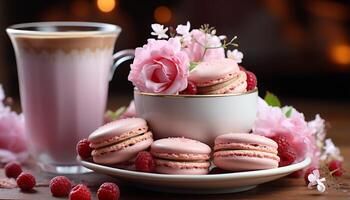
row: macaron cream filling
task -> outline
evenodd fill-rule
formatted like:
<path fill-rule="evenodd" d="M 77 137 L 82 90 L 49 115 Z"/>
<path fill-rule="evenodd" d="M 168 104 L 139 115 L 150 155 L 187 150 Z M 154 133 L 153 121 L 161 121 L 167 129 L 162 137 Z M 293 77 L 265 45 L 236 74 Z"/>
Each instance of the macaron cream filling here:
<path fill-rule="evenodd" d="M 204 94 L 216 94 L 238 92 L 242 92 L 246 91 L 246 78 L 247 78 L 245 72 L 241 71 L 231 76 L 231 78 L 226 80 L 226 81 L 211 85 L 203 87 L 199 87 L 197 88 L 199 93 Z M 241 87 L 239 86 L 244 85 L 245 87 Z"/>
<path fill-rule="evenodd" d="M 147 132 L 131 137 L 123 139 L 125 140 L 120 140 L 107 146 L 101 148 L 95 149 L 92 152 L 92 156 L 99 156 L 103 155 L 107 153 L 118 151 L 122 149 L 124 149 L 140 142 L 145 141 L 153 137 L 151 132 Z"/>
<path fill-rule="evenodd" d="M 228 150 L 254 150 L 261 151 L 269 153 L 277 154 L 278 153 L 277 148 L 262 144 L 252 143 L 234 143 L 230 142 L 232 143 L 217 143 L 214 148 L 215 151 Z"/>
<path fill-rule="evenodd" d="M 185 153 L 172 153 L 156 152 L 152 151 L 152 155 L 157 158 L 162 159 L 168 160 L 183 161 L 191 161 L 195 160 L 202 161 L 209 160 L 210 156 L 207 154 L 203 154 Z"/>
<path fill-rule="evenodd" d="M 96 149 L 103 147 L 120 142 L 133 137 L 137 136 L 146 132 L 147 132 L 148 128 L 146 125 L 145 127 L 141 127 L 137 129 L 121 134 L 122 135 L 112 137 L 108 139 L 106 139 L 99 141 L 95 142 L 91 142 L 90 147 Z"/>
<path fill-rule="evenodd" d="M 174 168 L 183 169 L 191 169 L 195 168 L 200 169 L 208 169 L 210 165 L 210 163 L 206 161 L 189 161 L 191 162 L 182 161 L 182 162 L 170 160 L 156 159 L 155 158 L 156 165 L 159 166 Z"/>
<path fill-rule="evenodd" d="M 272 159 L 278 162 L 280 161 L 280 159 L 276 154 L 264 152 L 259 151 L 247 150 L 222 150 L 214 152 L 214 156 L 221 157 L 230 157 L 234 156 L 241 157 L 246 157 L 261 158 L 265 158 Z"/>

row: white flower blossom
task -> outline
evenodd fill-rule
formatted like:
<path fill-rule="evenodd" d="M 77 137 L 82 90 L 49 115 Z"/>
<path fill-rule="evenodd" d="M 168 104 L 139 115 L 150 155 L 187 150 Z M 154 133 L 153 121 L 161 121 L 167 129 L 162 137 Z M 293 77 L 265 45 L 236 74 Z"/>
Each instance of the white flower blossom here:
<path fill-rule="evenodd" d="M 343 161 L 343 157 L 340 155 L 340 151 L 338 147 L 336 147 L 330 138 L 329 138 L 325 140 L 325 143 L 323 148 L 324 150 L 320 158 L 322 160 L 326 160 L 328 158 L 337 159 L 335 160 Z"/>
<path fill-rule="evenodd" d="M 226 35 L 221 35 L 217 37 L 221 40 L 223 40 L 227 39 L 227 36 Z"/>
<path fill-rule="evenodd" d="M 157 36 L 158 39 L 162 39 L 163 38 L 167 39 L 169 37 L 166 33 L 168 30 L 167 26 L 165 29 L 164 26 L 165 25 L 156 24 L 152 24 L 151 27 L 153 31 L 152 33 L 151 31 L 151 35 Z"/>
<path fill-rule="evenodd" d="M 325 120 L 321 118 L 319 114 L 318 113 L 315 117 L 315 119 L 309 122 L 308 123 L 308 127 L 311 128 L 316 136 L 317 141 L 319 142 L 323 142 L 326 136 Z"/>
<path fill-rule="evenodd" d="M 191 26 L 189 21 L 187 21 L 186 25 L 181 25 L 181 24 L 177 26 L 176 31 L 179 35 L 183 35 L 184 36 L 190 34 L 190 28 Z"/>
<path fill-rule="evenodd" d="M 190 28 L 191 26 L 189 21 L 187 21 L 186 25 L 178 25 L 176 29 L 177 34 L 182 36 L 178 36 L 185 45 L 189 43 L 190 41 L 191 43 L 192 37 L 190 32 Z"/>
<path fill-rule="evenodd" d="M 320 192 L 324 192 L 326 189 L 326 187 L 323 182 L 327 181 L 326 180 L 325 178 L 320 178 L 320 175 L 319 170 L 313 170 L 311 174 L 308 175 L 309 185 L 308 183 L 308 188 L 310 188 L 310 190 L 313 186 L 317 186 L 317 190 Z"/>
<path fill-rule="evenodd" d="M 241 63 L 243 58 L 243 53 L 239 51 L 236 49 L 232 51 L 228 50 L 227 51 L 227 58 L 232 59 L 235 61 L 237 62 L 235 63 Z"/>

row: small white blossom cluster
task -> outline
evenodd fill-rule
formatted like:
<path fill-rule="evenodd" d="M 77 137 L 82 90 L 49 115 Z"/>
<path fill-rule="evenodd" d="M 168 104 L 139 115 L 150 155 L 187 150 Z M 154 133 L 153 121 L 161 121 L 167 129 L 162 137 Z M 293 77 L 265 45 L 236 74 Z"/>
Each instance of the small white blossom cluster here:
<path fill-rule="evenodd" d="M 309 176 L 307 177 L 309 182 L 308 187 L 308 188 L 312 189 L 315 185 L 317 189 L 319 192 L 324 192 L 326 189 L 326 187 L 324 183 L 322 182 L 326 182 L 326 179 L 324 178 L 320 178 L 320 174 L 319 170 L 313 170 L 311 174 L 307 175 Z"/>
<path fill-rule="evenodd" d="M 175 37 L 179 37 L 185 47 L 189 43 L 193 41 L 197 42 L 199 44 L 205 48 L 209 49 L 220 48 L 225 48 L 229 45 L 232 45 L 233 40 L 237 38 L 237 36 L 228 43 L 226 43 L 227 36 L 222 35 L 216 36 L 216 29 L 212 28 L 208 26 L 202 26 L 208 29 L 204 30 L 205 29 L 194 29 L 193 28 L 194 32 L 191 31 L 191 25 L 189 21 L 185 25 L 181 24 L 176 27 L 176 33 Z M 151 25 L 152 30 L 151 35 L 155 36 L 159 39 L 167 39 L 172 36 L 167 34 L 169 28 L 157 23 Z M 241 63 L 243 58 L 243 53 L 236 49 L 233 50 L 227 50 L 226 53 L 227 58 L 234 60 L 237 63 Z M 194 33 L 199 30 L 205 32 L 205 38 L 206 43 L 204 44 L 197 40 L 195 35 L 194 37 Z M 220 41 L 224 41 L 222 45 Z M 219 41 L 219 45 L 217 45 Z"/>
<path fill-rule="evenodd" d="M 320 166 L 325 165 L 327 166 L 331 161 L 336 160 L 341 162 L 344 160 L 341 154 L 339 149 L 333 142 L 330 138 L 326 138 L 327 132 L 326 127 L 325 120 L 321 118 L 319 114 L 317 114 L 314 120 L 308 122 L 308 127 L 313 130 L 313 132 L 316 142 L 317 148 L 319 149 L 320 153 L 319 158 L 320 162 Z M 316 189 L 320 192 L 324 192 L 326 189 L 324 182 L 327 182 L 326 178 L 320 178 L 320 171 L 318 169 L 311 171 L 313 172 L 307 176 L 309 182 L 308 187 L 309 189 L 314 188 L 316 185 Z M 332 174 L 330 174 L 331 178 Z M 327 181 L 331 181 L 333 180 L 329 180 Z M 322 167 L 319 168 L 322 169 Z M 327 173 L 329 172 L 324 172 Z"/>

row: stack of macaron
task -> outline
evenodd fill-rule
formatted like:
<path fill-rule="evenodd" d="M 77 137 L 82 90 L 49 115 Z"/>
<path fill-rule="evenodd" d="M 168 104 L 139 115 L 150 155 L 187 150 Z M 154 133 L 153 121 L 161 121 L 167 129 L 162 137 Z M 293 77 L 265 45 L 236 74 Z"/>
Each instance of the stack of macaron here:
<path fill-rule="evenodd" d="M 242 171 L 257 170 L 277 168 L 280 160 L 277 154 L 278 146 L 276 142 L 263 136 L 245 133 L 230 133 L 221 135 L 216 138 L 212 155 L 212 150 L 208 145 L 196 140 L 181 137 L 165 138 L 153 141 L 152 134 L 148 129 L 146 121 L 140 118 L 126 118 L 106 124 L 94 131 L 89 137 L 90 146 L 93 150 L 91 154 L 95 163 L 110 165 L 120 168 L 131 170 L 135 170 L 134 161 L 140 151 L 148 151 L 154 162 L 155 168 L 154 172 L 165 174 L 178 174 L 197 175 L 208 174 L 211 167 L 215 166 L 228 171 Z M 214 165 L 210 166 L 212 160 Z"/>
<path fill-rule="evenodd" d="M 197 65 L 190 73 L 189 77 L 189 81 L 195 84 L 197 88 L 198 94 L 203 94 L 207 95 L 212 94 L 232 94 L 246 92 L 247 90 L 247 76 L 245 71 L 241 70 L 235 61 L 231 59 L 224 58 L 224 59 L 211 60 L 206 62 L 202 62 Z"/>
<path fill-rule="evenodd" d="M 277 154 L 278 144 L 274 141 L 266 137 L 258 135 L 243 133 L 231 133 L 218 136 L 215 141 L 213 160 L 214 164 L 218 167 L 230 171 L 238 171 L 257 170 L 266 169 L 277 168 L 279 163 L 280 159 Z"/>
<path fill-rule="evenodd" d="M 184 138 L 167 138 L 156 140 L 151 146 L 151 153 L 155 160 L 156 167 L 155 171 L 158 173 L 169 174 L 208 174 L 210 165 L 209 159 L 210 159 L 211 148 L 207 145 L 201 142 L 195 140 Z"/>
<path fill-rule="evenodd" d="M 149 131 L 147 124 L 145 120 L 140 118 L 125 118 L 127 119 L 122 119 L 108 123 L 102 126 L 96 130 L 90 135 L 88 139 L 90 143 L 90 147 L 93 149 L 92 154 L 93 160 L 95 163 L 112 165 L 113 164 L 124 164 L 130 160 L 136 157 L 137 153 L 144 150 L 148 149 L 153 142 L 152 132 Z"/>

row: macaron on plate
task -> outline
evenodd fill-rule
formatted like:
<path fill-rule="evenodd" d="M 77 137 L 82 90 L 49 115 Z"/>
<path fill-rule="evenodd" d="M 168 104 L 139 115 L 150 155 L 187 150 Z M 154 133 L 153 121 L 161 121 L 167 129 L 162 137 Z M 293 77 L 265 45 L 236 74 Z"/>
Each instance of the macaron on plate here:
<path fill-rule="evenodd" d="M 98 164 L 86 160 L 82 160 L 78 159 L 83 166 L 96 172 L 109 175 L 127 183 L 129 183 L 141 188 L 157 191 L 173 193 L 211 194 L 228 193 L 240 192 L 252 189 L 260 184 L 278 179 L 306 167 L 311 163 L 311 159 L 307 158 L 301 162 L 283 167 L 276 168 L 241 172 L 236 172 L 219 174 L 197 175 L 181 175 L 167 174 L 147 173 L 127 170 L 119 169 L 114 167 Z"/>

